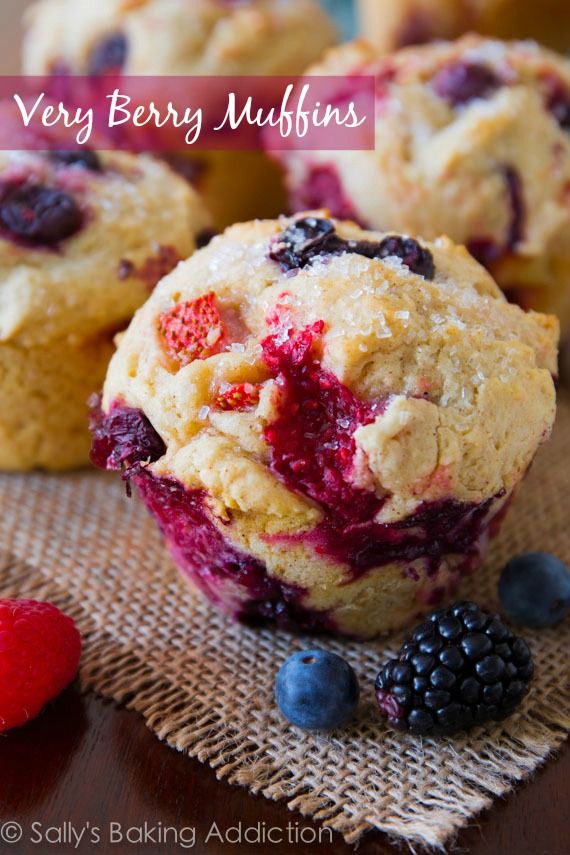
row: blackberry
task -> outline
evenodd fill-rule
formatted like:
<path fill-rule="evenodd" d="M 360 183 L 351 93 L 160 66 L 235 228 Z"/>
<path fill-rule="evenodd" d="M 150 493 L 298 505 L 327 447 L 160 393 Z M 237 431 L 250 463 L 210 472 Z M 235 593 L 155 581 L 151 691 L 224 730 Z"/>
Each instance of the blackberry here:
<path fill-rule="evenodd" d="M 370 259 L 382 259 L 394 256 L 399 258 L 412 272 L 430 280 L 434 278 L 435 268 L 431 252 L 413 239 L 399 236 L 389 236 L 378 242 L 348 240 L 338 237 L 333 220 L 309 216 L 295 221 L 284 230 L 272 243 L 269 254 L 270 258 L 279 263 L 284 271 L 301 269 L 311 264 L 315 259 L 342 255 L 346 253 L 358 254 Z"/>
<path fill-rule="evenodd" d="M 500 720 L 511 714 L 528 691 L 533 669 L 531 654 L 525 642 L 513 634 L 497 615 L 487 613 L 471 602 L 459 602 L 451 607 L 433 612 L 412 634 L 402 647 L 397 659 L 387 662 L 378 675 L 375 686 L 379 709 L 392 726 L 418 735 L 449 734 L 489 720 Z"/>

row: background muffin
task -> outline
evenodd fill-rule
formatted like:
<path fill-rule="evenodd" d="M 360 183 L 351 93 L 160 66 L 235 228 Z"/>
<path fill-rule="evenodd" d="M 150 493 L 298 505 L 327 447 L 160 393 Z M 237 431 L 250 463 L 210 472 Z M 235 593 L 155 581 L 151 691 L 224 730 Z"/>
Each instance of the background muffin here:
<path fill-rule="evenodd" d="M 508 303 L 489 275 L 467 252 L 444 238 L 430 245 L 396 235 L 382 235 L 316 215 L 302 215 L 291 220 L 257 222 L 233 227 L 164 279 L 130 325 L 108 370 L 101 410 L 93 416 L 93 461 L 133 479 L 183 571 L 217 604 L 236 616 L 332 630 L 364 637 L 394 628 L 449 595 L 461 573 L 477 565 L 487 540 L 554 420 L 557 322 Z"/>
<path fill-rule="evenodd" d="M 323 205 L 336 214 L 376 228 L 395 229 L 431 239 L 445 233 L 466 247 L 489 268 L 501 287 L 524 306 L 558 313 L 566 333 L 570 325 L 570 63 L 532 43 L 504 43 L 471 36 L 455 42 L 406 49 L 381 60 L 366 42 L 355 42 L 332 52 L 313 72 L 321 74 L 372 73 L 379 80 L 375 152 L 291 152 L 281 156 L 287 166 L 292 209 Z"/>
<path fill-rule="evenodd" d="M 471 31 L 506 39 L 533 39 L 561 51 L 570 49 L 570 7 L 565 0 L 480 0 L 356 0 L 359 6 L 360 30 L 381 52 L 388 53 L 405 45 L 419 44 L 438 39 L 452 39 Z"/>
<path fill-rule="evenodd" d="M 123 328 L 160 278 L 194 250 L 196 237 L 209 223 L 199 196 L 165 165 L 148 157 L 85 151 L 78 153 L 0 152 L 0 469 L 48 468 L 61 469 L 87 463 L 89 442 L 86 424 L 86 402 L 89 394 L 100 387 L 112 349 L 113 334 Z"/>
<path fill-rule="evenodd" d="M 94 3 L 89 0 L 41 0 L 27 11 L 22 68 L 26 74 L 43 74 L 53 72 L 81 74 L 123 73 L 129 75 L 299 75 L 336 40 L 336 32 L 329 18 L 316 0 L 248 0 L 238 3 L 224 0 L 104 0 Z M 173 164 L 188 176 L 203 197 L 218 228 L 256 216 L 272 216 L 284 211 L 285 201 L 280 171 L 261 153 L 252 151 L 220 152 L 190 154 L 175 158 Z"/>

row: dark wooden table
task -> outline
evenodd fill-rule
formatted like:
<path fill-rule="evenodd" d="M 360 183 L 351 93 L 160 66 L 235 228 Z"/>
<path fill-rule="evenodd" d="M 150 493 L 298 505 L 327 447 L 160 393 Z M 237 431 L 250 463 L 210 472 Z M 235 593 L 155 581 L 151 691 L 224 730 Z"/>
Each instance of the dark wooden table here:
<path fill-rule="evenodd" d="M 160 743 L 137 714 L 119 708 L 92 695 L 83 696 L 73 686 L 45 710 L 41 717 L 24 728 L 0 737 L 0 838 L 15 831 L 4 823 L 17 822 L 22 828 L 22 839 L 12 844 L 0 841 L 0 852 L 27 855 L 52 852 L 105 853 L 170 853 L 190 851 L 204 855 L 230 855 L 239 853 L 348 855 L 354 851 L 336 834 L 332 847 L 326 835 L 317 843 L 259 845 L 221 842 L 216 836 L 205 842 L 214 821 L 222 833 L 237 826 L 275 828 L 286 838 L 288 823 L 308 836 L 319 833 L 318 826 L 278 805 L 217 781 L 213 771 Z M 522 786 L 460 834 L 453 851 L 475 855 L 564 855 L 569 852 L 570 813 L 567 784 L 570 779 L 570 750 L 566 747 L 559 758 L 540 771 L 533 782 Z M 378 855 L 397 852 L 381 834 L 371 832 L 358 847 L 358 855 Z M 172 831 L 163 843 L 157 835 L 171 825 L 190 843 L 195 829 L 195 846 L 186 850 L 175 842 Z M 117 823 L 123 832 L 134 827 L 134 842 L 110 843 L 111 823 Z M 136 842 L 145 825 L 160 829 L 146 845 Z M 70 838 L 70 827 L 78 833 L 85 827 L 85 836 L 77 848 Z M 100 829 L 101 842 L 93 842 L 88 835 L 96 835 L 95 829 Z"/>

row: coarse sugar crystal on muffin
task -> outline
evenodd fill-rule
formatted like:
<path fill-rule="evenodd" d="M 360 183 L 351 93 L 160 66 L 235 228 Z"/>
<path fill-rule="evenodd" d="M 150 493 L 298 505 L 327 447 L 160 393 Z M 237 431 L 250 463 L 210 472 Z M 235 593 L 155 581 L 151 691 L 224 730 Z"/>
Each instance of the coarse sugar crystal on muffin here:
<path fill-rule="evenodd" d="M 66 73 L 85 74 L 245 76 L 282 75 L 299 75 L 337 40 L 337 33 L 328 15 L 316 0 L 144 0 L 40 0 L 27 11 L 22 68 L 26 74 Z M 256 151 L 178 152 L 172 161 L 183 175 L 187 175 L 203 198 L 219 229 L 239 220 L 260 216 L 273 216 L 285 210 L 285 197 L 281 171 L 262 152 Z"/>
<path fill-rule="evenodd" d="M 89 437 L 86 425 L 87 397 L 101 385 L 113 348 L 113 335 L 127 325 L 136 308 L 142 304 L 158 280 L 195 249 L 197 236 L 210 221 L 197 194 L 167 166 L 151 158 L 120 153 L 100 153 L 84 149 L 78 152 L 0 152 L 0 441 L 0 469 L 65 468 L 88 463 Z"/>
<path fill-rule="evenodd" d="M 377 80 L 376 147 L 374 151 L 288 152 L 280 156 L 287 168 L 292 210 L 323 205 L 339 216 L 351 218 L 368 227 L 399 230 L 432 239 L 443 233 L 466 246 L 489 270 L 508 296 L 525 307 L 558 314 L 565 335 L 570 331 L 570 62 L 532 43 L 506 43 L 470 35 L 458 41 L 405 49 L 383 59 L 365 42 L 355 42 L 330 53 L 312 74 L 373 74 Z"/>
<path fill-rule="evenodd" d="M 436 39 L 455 38 L 469 32 L 475 32 L 505 39 L 532 39 L 560 51 L 567 51 L 570 46 L 570 8 L 566 0 L 544 0 L 540 4 L 533 0 L 388 0 L 358 0 L 359 30 L 380 50 L 386 53 L 408 45 L 427 43 Z"/>
<path fill-rule="evenodd" d="M 100 409 L 94 410 L 92 460 L 103 468 L 117 469 L 133 482 L 159 524 L 176 563 L 211 600 L 236 617 L 368 637 L 398 626 L 447 597 L 463 572 L 476 568 L 487 542 L 554 420 L 557 320 L 510 305 L 487 272 L 465 250 L 443 237 L 430 244 L 397 234 L 381 234 L 330 218 L 326 212 L 311 212 L 276 221 L 259 221 L 233 226 L 164 279 L 135 316 L 110 364 Z"/>

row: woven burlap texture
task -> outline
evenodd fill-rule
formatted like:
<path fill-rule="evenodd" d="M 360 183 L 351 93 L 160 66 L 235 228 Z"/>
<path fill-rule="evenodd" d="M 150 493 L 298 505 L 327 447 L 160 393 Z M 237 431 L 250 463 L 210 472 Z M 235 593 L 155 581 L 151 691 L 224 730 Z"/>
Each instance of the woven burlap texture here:
<path fill-rule="evenodd" d="M 52 475 L 0 476 L 0 594 L 51 598 L 76 619 L 85 638 L 81 674 L 82 684 L 141 713 L 158 738 L 212 766 L 218 776 L 274 800 L 285 799 L 288 806 L 327 824 L 353 842 L 372 827 L 413 844 L 443 846 L 458 829 L 535 770 L 561 744 L 570 727 L 567 660 L 570 647 L 570 622 L 540 632 L 526 631 L 535 658 L 536 676 L 531 694 L 517 714 L 502 724 L 493 724 L 452 740 L 419 739 L 391 732 L 381 721 L 374 706 L 373 685 L 380 663 L 400 646 L 401 636 L 364 644 L 321 638 L 319 644 L 348 658 L 360 677 L 363 697 L 354 724 L 331 735 L 304 733 L 283 721 L 273 701 L 274 676 L 279 666 L 295 649 L 315 642 L 279 632 L 253 630 L 231 623 L 191 590 L 171 565 L 154 525 L 137 499 L 127 499 L 119 478 L 100 473 L 88 472 L 57 477 Z M 512 554 L 543 548 L 570 562 L 570 533 L 567 498 L 570 487 L 570 397 L 562 401 L 554 438 L 541 452 L 491 552 L 485 568 L 463 584 L 460 594 L 495 608 L 497 571 Z"/>

